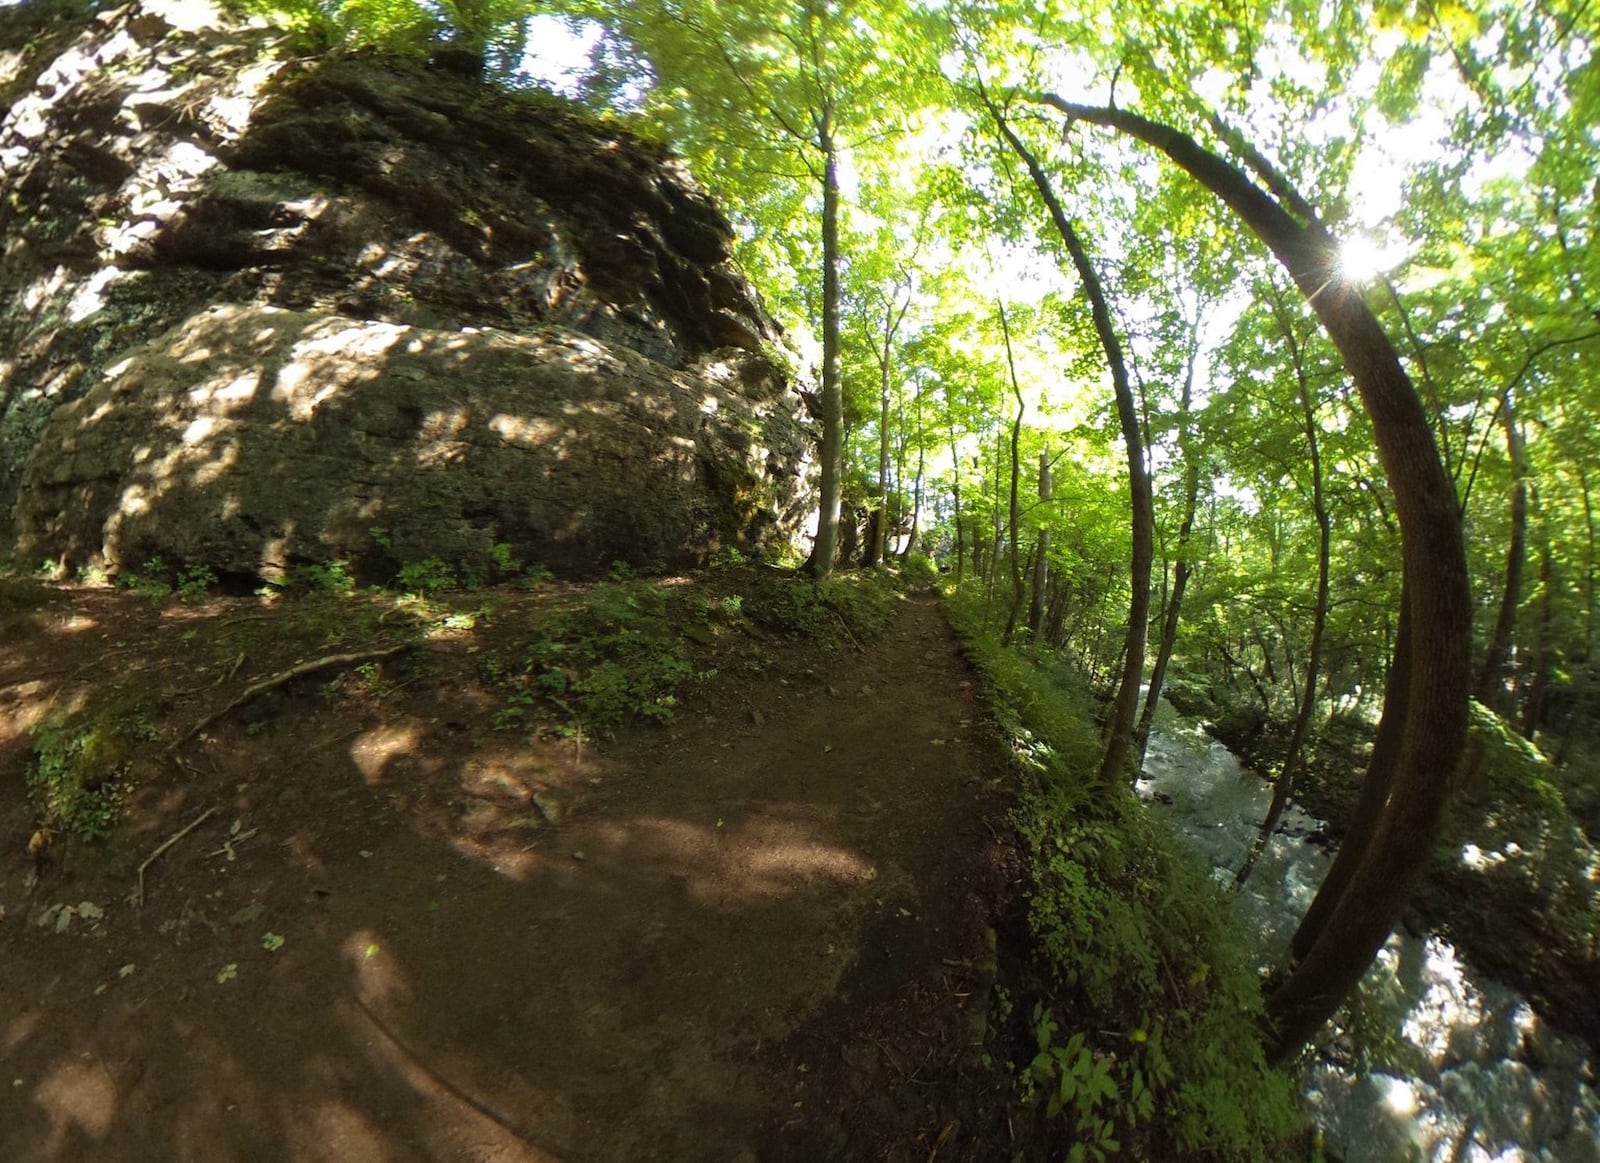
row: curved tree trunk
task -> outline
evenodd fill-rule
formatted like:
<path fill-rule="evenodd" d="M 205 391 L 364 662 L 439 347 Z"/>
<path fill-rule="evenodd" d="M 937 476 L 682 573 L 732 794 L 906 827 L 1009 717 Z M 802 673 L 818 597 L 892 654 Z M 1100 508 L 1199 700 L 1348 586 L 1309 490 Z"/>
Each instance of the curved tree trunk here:
<path fill-rule="evenodd" d="M 1291 960 L 1302 961 L 1321 934 L 1366 855 L 1386 807 L 1399 763 L 1411 688 L 1412 633 L 1407 592 L 1403 585 L 1392 657 L 1385 680 L 1383 708 L 1365 774 L 1344 835 L 1327 874 L 1290 942 Z"/>
<path fill-rule="evenodd" d="M 1047 94 L 1039 99 L 1076 120 L 1112 127 L 1160 149 L 1226 203 L 1269 247 L 1303 292 L 1345 362 L 1371 420 L 1378 454 L 1393 492 L 1400 526 L 1411 638 L 1409 682 L 1400 751 L 1387 804 L 1366 853 L 1298 965 L 1267 1000 L 1269 1055 L 1279 1061 L 1296 1051 L 1331 1016 L 1359 980 L 1394 925 L 1426 865 L 1464 742 L 1471 681 L 1471 602 L 1458 500 L 1440 456 L 1424 407 L 1393 346 L 1356 287 L 1339 279 L 1337 241 L 1314 217 L 1302 223 L 1246 175 L 1181 132 L 1118 109 L 1080 106 Z"/>
<path fill-rule="evenodd" d="M 1008 124 L 999 108 L 983 97 L 998 128 L 1015 153 L 1024 162 L 1083 283 L 1113 382 L 1120 425 L 1126 449 L 1130 486 L 1132 544 L 1130 566 L 1130 605 L 1122 655 L 1122 673 L 1108 724 L 1106 746 L 1098 778 L 1103 787 L 1112 787 L 1125 780 L 1143 670 L 1149 613 L 1149 580 L 1154 557 L 1153 497 L 1135 402 L 1126 366 L 1101 283 L 1042 166 Z"/>

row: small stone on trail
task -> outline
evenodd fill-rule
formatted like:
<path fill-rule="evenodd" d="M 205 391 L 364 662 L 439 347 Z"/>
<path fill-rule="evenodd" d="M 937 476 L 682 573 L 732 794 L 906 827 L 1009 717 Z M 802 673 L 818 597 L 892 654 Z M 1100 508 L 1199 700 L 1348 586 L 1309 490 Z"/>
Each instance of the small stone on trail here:
<path fill-rule="evenodd" d="M 751 709 L 749 713 L 750 721 L 757 727 L 764 725 L 765 719 L 763 713 L 757 709 Z"/>
<path fill-rule="evenodd" d="M 586 860 L 587 858 L 584 852 L 580 851 L 575 851 L 570 854 L 573 860 L 581 862 Z"/>
<path fill-rule="evenodd" d="M 860 689 L 860 694 L 864 697 L 872 697 L 875 693 L 875 689 L 869 684 L 863 684 Z"/>

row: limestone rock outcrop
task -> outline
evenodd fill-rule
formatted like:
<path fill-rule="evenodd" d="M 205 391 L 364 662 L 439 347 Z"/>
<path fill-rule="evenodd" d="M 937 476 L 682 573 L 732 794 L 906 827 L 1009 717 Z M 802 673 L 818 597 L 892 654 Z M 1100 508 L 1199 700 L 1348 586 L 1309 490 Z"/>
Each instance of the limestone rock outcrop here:
<path fill-rule="evenodd" d="M 498 542 L 554 568 L 591 572 L 613 562 L 689 564 L 728 544 L 749 550 L 793 540 L 812 503 L 810 426 L 777 330 L 731 262 L 732 232 L 723 216 L 661 147 L 560 104 L 373 55 L 291 59 L 270 29 L 234 24 L 192 2 L 141 0 L 91 16 L 61 14 L 38 0 L 8 11 L 0 40 L 0 536 L 23 561 L 136 568 L 150 558 L 268 576 L 295 563 L 349 560 L 373 574 L 428 556 L 467 563 Z"/>

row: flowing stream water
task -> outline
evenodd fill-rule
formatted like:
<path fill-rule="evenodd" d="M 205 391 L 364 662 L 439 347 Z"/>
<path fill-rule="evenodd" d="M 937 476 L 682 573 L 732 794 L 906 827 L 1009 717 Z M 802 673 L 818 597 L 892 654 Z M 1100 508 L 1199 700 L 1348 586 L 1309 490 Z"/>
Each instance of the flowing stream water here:
<path fill-rule="evenodd" d="M 1360 1004 L 1341 1013 L 1342 1028 L 1323 1038 L 1305 1073 L 1305 1102 L 1324 1134 L 1328 1151 L 1349 1163 L 1600 1163 L 1600 1096 L 1594 1087 L 1597 1066 L 1587 1046 L 1547 1028 L 1521 994 L 1472 972 L 1448 942 L 1434 935 L 1399 932 L 1392 936 L 1362 985 Z M 1149 743 L 1140 794 L 1160 805 L 1199 858 L 1230 886 L 1271 802 L 1271 785 L 1242 769 L 1230 751 L 1164 705 Z M 1255 936 L 1262 967 L 1278 960 L 1331 861 L 1319 822 L 1291 805 L 1236 900 L 1236 910 Z"/>

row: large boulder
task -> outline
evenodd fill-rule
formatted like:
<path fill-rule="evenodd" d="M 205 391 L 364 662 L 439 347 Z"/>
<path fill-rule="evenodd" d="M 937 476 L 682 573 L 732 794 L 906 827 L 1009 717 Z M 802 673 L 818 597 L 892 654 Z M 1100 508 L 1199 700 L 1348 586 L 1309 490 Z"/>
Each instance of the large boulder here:
<path fill-rule="evenodd" d="M 661 146 L 549 99 L 512 94 L 416 63 L 358 54 L 311 61 L 290 57 L 273 30 L 233 23 L 193 0 L 141 0 L 95 14 L 30 0 L 0 22 L 0 549 L 11 541 L 26 558 L 137 567 L 147 558 L 260 573 L 293 561 L 375 554 L 374 527 L 394 560 L 462 556 L 503 540 L 555 567 L 590 568 L 612 561 L 691 563 L 722 543 L 756 549 L 796 538 L 813 495 L 806 413 L 778 331 L 732 263 L 732 232 L 721 214 Z"/>
<path fill-rule="evenodd" d="M 272 578 L 298 562 L 348 560 L 373 575 L 428 556 L 454 563 L 488 563 L 497 543 L 558 570 L 591 571 L 618 559 L 641 563 L 702 559 L 720 546 L 761 544 L 783 522 L 799 519 L 786 492 L 803 474 L 810 441 L 784 405 L 782 377 L 757 357 L 732 349 L 683 373 L 574 331 L 552 328 L 521 336 L 497 330 L 444 331 L 266 307 L 219 306 L 209 309 L 115 363 L 91 389 L 52 414 L 23 483 L 17 508 L 21 554 L 140 564 L 155 556 Z"/>

